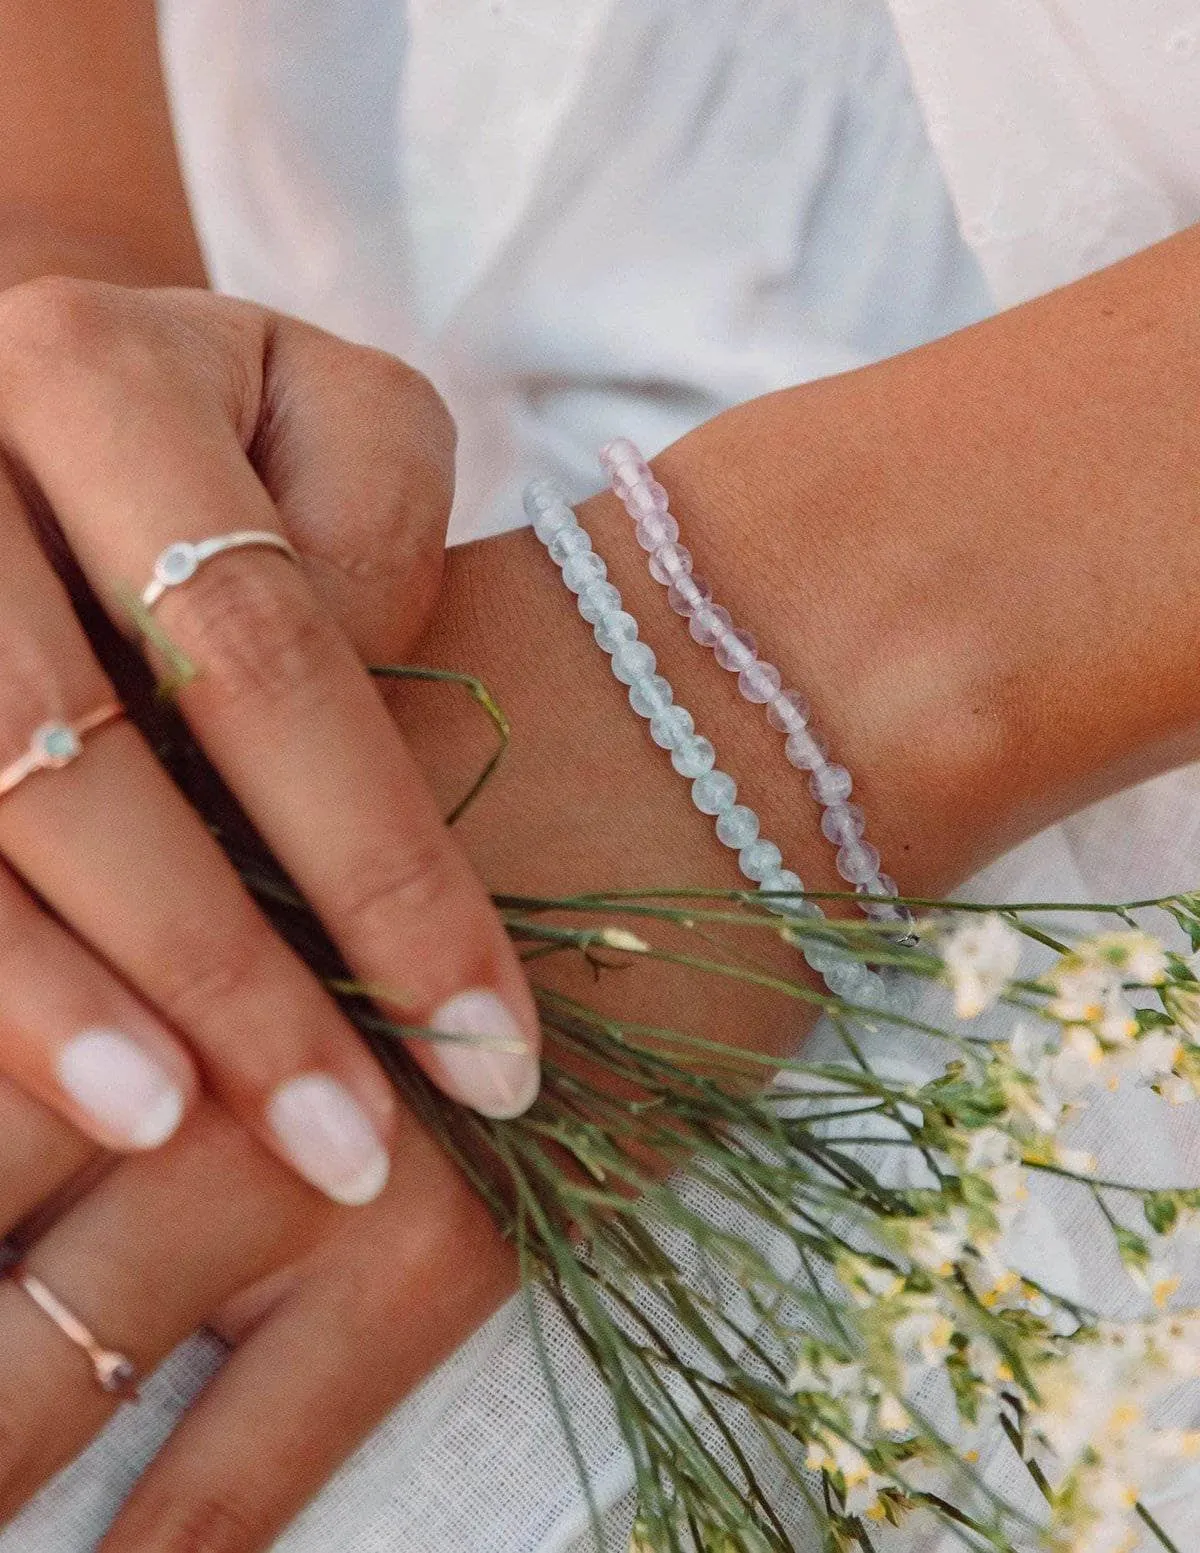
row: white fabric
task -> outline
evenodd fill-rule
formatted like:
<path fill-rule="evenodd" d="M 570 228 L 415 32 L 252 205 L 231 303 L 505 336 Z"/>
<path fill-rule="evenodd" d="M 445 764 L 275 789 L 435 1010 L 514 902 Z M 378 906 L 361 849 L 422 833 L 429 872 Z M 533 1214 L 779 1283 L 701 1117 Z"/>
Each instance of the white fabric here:
<path fill-rule="evenodd" d="M 582 492 L 596 483 L 591 450 L 605 435 L 626 428 L 654 449 L 724 405 L 770 388 L 863 363 L 965 323 L 989 307 L 980 271 L 963 241 L 882 0 L 342 0 L 168 0 L 163 9 L 168 60 L 192 193 L 219 283 L 408 355 L 434 375 L 463 426 L 462 486 L 454 526 L 460 539 L 520 522 L 515 490 L 532 468 L 553 465 Z M 1195 7 L 1156 0 L 893 0 L 925 112 L 965 228 L 1000 300 L 1017 300 L 1156 239 L 1196 215 L 1200 78 Z M 588 1542 L 581 1500 L 540 1379 L 521 1307 L 509 1306 L 389 1420 L 279 1544 L 291 1553 L 560 1553 Z M 977 898 L 1143 894 L 1191 884 L 1200 845 L 1200 782 L 1188 771 L 1101 806 L 1025 845 L 970 886 Z M 219 1354 L 197 1339 L 162 1368 L 142 1409 L 128 1410 L 0 1536 L 0 1553 L 87 1550 Z M 624 1548 L 630 1478 L 600 1392 L 567 1337 L 551 1336 L 609 1523 L 608 1547 Z M 1098 1144 L 1177 1180 L 1200 1156 L 1190 1119 L 1108 1107 L 1093 1116 Z M 1087 1229 L 1050 1194 L 1031 1251 L 1049 1276 L 1114 1296 L 1112 1268 L 1093 1266 Z M 798 1510 L 788 1508 L 797 1548 L 817 1550 Z M 1162 1514 L 1183 1526 L 1186 1503 Z"/>

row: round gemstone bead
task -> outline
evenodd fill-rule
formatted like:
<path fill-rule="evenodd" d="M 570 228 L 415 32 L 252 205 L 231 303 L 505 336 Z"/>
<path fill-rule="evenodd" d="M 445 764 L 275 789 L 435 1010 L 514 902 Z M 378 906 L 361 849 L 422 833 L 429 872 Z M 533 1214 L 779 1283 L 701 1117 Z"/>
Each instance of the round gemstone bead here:
<path fill-rule="evenodd" d="M 694 734 L 672 751 L 671 760 L 676 771 L 681 775 L 688 778 L 697 778 L 712 770 L 715 763 L 715 750 L 711 742 L 702 736 Z"/>
<path fill-rule="evenodd" d="M 830 991 L 836 996 L 854 1003 L 864 1001 L 864 994 L 870 987 L 874 979 L 872 972 L 858 961 L 847 961 L 832 967 L 824 974 L 826 983 Z"/>
<path fill-rule="evenodd" d="M 561 527 L 547 543 L 547 549 L 553 561 L 561 567 L 572 556 L 590 551 L 591 547 L 589 536 L 577 523 Z"/>
<path fill-rule="evenodd" d="M 614 469 L 625 463 L 642 464 L 640 451 L 630 439 L 623 437 L 609 439 L 599 450 L 599 460 L 605 469 Z"/>
<path fill-rule="evenodd" d="M 807 726 L 811 711 L 808 701 L 798 690 L 780 690 L 767 705 L 767 719 L 770 725 L 779 732 L 790 734 L 801 731 Z"/>
<path fill-rule="evenodd" d="M 852 843 L 842 846 L 837 852 L 837 866 L 839 874 L 850 883 L 864 884 L 871 880 L 877 872 L 880 864 L 880 855 L 875 846 L 857 839 Z"/>
<path fill-rule="evenodd" d="M 562 567 L 563 580 L 568 589 L 575 593 L 581 592 L 588 583 L 594 580 L 604 580 L 607 575 L 607 567 L 602 558 L 593 551 L 589 550 L 569 557 Z"/>
<path fill-rule="evenodd" d="M 877 871 L 872 880 L 865 883 L 862 888 L 863 892 L 881 899 L 898 896 L 899 892 L 898 886 L 893 878 L 887 874 Z"/>
<path fill-rule="evenodd" d="M 654 741 L 659 747 L 673 751 L 694 734 L 694 722 L 691 714 L 684 706 L 672 705 L 651 719 L 650 732 Z"/>
<path fill-rule="evenodd" d="M 822 736 L 814 730 L 803 728 L 789 735 L 785 748 L 786 757 L 792 765 L 802 770 L 811 770 L 823 763 L 827 752 L 827 747 Z"/>
<path fill-rule="evenodd" d="M 693 803 L 704 814 L 717 815 L 732 807 L 736 803 L 737 784 L 729 774 L 718 769 L 713 769 L 693 780 L 691 792 Z"/>
<path fill-rule="evenodd" d="M 738 679 L 738 689 L 745 700 L 754 704 L 767 703 L 779 689 L 781 682 L 781 676 L 778 668 L 767 662 L 759 661 L 740 671 Z"/>
<path fill-rule="evenodd" d="M 659 716 L 673 705 L 673 693 L 671 685 L 663 676 L 655 674 L 635 681 L 629 687 L 629 701 L 634 711 L 643 718 L 651 718 Z"/>
<path fill-rule="evenodd" d="M 741 851 L 756 839 L 759 831 L 759 819 L 753 810 L 746 806 L 736 804 L 718 816 L 715 827 L 718 838 L 725 846 Z"/>
<path fill-rule="evenodd" d="M 810 791 L 815 799 L 824 805 L 829 805 L 842 803 L 849 797 L 853 786 L 851 773 L 842 765 L 822 763 L 813 768 L 809 783 Z"/>
<path fill-rule="evenodd" d="M 742 849 L 738 860 L 739 868 L 746 877 L 756 882 L 760 882 L 768 875 L 779 869 L 782 864 L 782 855 L 779 848 L 772 842 L 760 838 L 752 841 Z"/>
<path fill-rule="evenodd" d="M 837 804 L 827 808 L 821 817 L 821 830 L 826 839 L 838 846 L 849 844 L 862 836 L 865 826 L 865 812 L 857 805 Z"/>
<path fill-rule="evenodd" d="M 667 595 L 669 604 L 673 611 L 683 616 L 689 616 L 700 605 L 711 600 L 711 588 L 705 579 L 692 574 L 680 577 L 670 584 Z"/>
<path fill-rule="evenodd" d="M 573 512 L 568 508 L 559 508 L 555 507 L 538 514 L 533 521 L 534 533 L 545 545 L 562 529 L 574 526 L 576 520 Z"/>
<path fill-rule="evenodd" d="M 628 509 L 637 521 L 641 522 L 667 511 L 669 500 L 667 491 L 660 483 L 652 479 L 638 485 L 631 491 L 627 501 Z"/>
<path fill-rule="evenodd" d="M 647 644 L 637 641 L 621 643 L 613 653 L 611 661 L 612 670 L 616 678 L 627 685 L 631 685 L 634 681 L 653 675 L 656 667 L 656 659 L 652 649 Z"/>
<path fill-rule="evenodd" d="M 619 609 L 602 616 L 595 626 L 594 635 L 597 643 L 605 653 L 612 654 L 621 644 L 636 641 L 638 634 L 637 622 L 632 615 Z"/>
<path fill-rule="evenodd" d="M 689 574 L 692 568 L 692 555 L 682 544 L 670 543 L 660 547 L 651 554 L 649 561 L 649 571 L 656 581 L 665 585 L 669 585 Z"/>
<path fill-rule="evenodd" d="M 700 607 L 694 610 L 689 621 L 689 632 L 694 639 L 703 646 L 712 646 L 732 625 L 731 617 L 723 607 L 707 602 Z"/>
<path fill-rule="evenodd" d="M 776 894 L 783 892 L 792 893 L 802 891 L 804 887 L 801 879 L 794 871 L 784 868 L 777 868 L 763 878 L 760 884 L 760 892 Z M 811 903 L 797 899 L 763 899 L 763 905 L 766 910 L 777 915 L 813 915 Z"/>
<path fill-rule="evenodd" d="M 737 629 L 729 629 L 723 633 L 714 646 L 714 655 L 719 665 L 727 671 L 739 673 L 752 665 L 758 656 L 754 637 L 748 631 Z"/>
<path fill-rule="evenodd" d="M 601 581 L 589 584 L 578 596 L 577 606 L 581 616 L 594 626 L 606 616 L 621 610 L 622 600 L 618 589 L 611 582 Z"/>
<path fill-rule="evenodd" d="M 641 548 L 649 552 L 653 552 L 668 544 L 674 543 L 679 538 L 679 524 L 668 512 L 656 512 L 651 516 L 639 522 L 635 531 L 636 539 Z"/>

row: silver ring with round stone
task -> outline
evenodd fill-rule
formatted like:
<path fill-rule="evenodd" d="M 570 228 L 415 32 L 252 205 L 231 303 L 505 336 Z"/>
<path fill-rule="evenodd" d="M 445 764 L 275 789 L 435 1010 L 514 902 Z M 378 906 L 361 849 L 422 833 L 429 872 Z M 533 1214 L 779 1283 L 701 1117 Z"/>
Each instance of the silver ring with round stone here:
<path fill-rule="evenodd" d="M 6 796 L 28 777 L 39 771 L 61 769 L 74 761 L 82 753 L 85 736 L 125 716 L 125 710 L 118 702 L 109 702 L 76 721 L 51 720 L 39 726 L 32 736 L 26 752 L 0 770 L 0 797 Z"/>
<path fill-rule="evenodd" d="M 270 531 L 243 530 L 195 542 L 179 541 L 167 546 L 160 554 L 154 564 L 152 579 L 141 592 L 141 604 L 147 610 L 152 609 L 166 592 L 187 583 L 206 562 L 227 551 L 246 548 L 268 548 L 276 550 L 295 562 L 300 561 L 297 552 L 283 536 Z"/>
<path fill-rule="evenodd" d="M 67 1338 L 86 1355 L 91 1364 L 95 1380 L 102 1391 L 136 1401 L 138 1393 L 138 1372 L 132 1360 L 121 1352 L 104 1347 L 80 1319 L 39 1279 L 26 1270 L 22 1264 L 11 1271 L 10 1277 Z"/>

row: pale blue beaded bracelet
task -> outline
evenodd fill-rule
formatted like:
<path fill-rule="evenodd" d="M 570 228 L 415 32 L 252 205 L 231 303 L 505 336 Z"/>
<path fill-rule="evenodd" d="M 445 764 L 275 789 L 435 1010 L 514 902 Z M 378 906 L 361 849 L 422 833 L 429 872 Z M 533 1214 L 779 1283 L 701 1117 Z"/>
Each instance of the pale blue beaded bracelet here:
<path fill-rule="evenodd" d="M 882 871 L 879 851 L 865 839 L 865 816 L 861 807 L 848 801 L 852 790 L 852 775 L 845 766 L 829 761 L 826 740 L 810 726 L 810 707 L 798 690 L 783 688 L 780 669 L 760 657 L 751 634 L 735 627 L 729 612 L 714 602 L 709 584 L 693 574 L 691 553 L 679 542 L 679 523 L 669 510 L 668 491 L 656 480 L 638 448 L 628 438 L 618 438 L 602 447 L 599 458 L 613 489 L 633 521 L 638 542 L 647 553 L 650 575 L 667 589 L 671 608 L 688 619 L 691 637 L 711 650 L 722 668 L 736 675 L 739 692 L 749 703 L 764 705 L 769 723 L 786 738 L 785 755 L 793 766 L 809 772 L 809 792 L 822 807 L 821 833 L 837 848 L 837 872 L 856 890 L 863 910 L 873 919 L 905 928 L 905 942 L 912 943 L 912 913 L 894 898 L 898 893 L 896 883 Z"/>
<path fill-rule="evenodd" d="M 760 821 L 753 808 L 738 803 L 735 779 L 717 767 L 714 745 L 696 731 L 691 712 L 675 702 L 671 684 L 658 672 L 653 650 L 639 639 L 637 620 L 624 608 L 620 592 L 607 578 L 607 569 L 556 480 L 540 479 L 528 486 L 523 503 L 535 530 L 575 598 L 580 615 L 593 626 L 596 642 L 609 657 L 612 674 L 627 687 L 631 708 L 648 723 L 653 742 L 669 752 L 675 770 L 690 781 L 692 801 L 701 812 L 714 818 L 716 834 L 724 845 L 737 852 L 739 869 L 764 894 L 763 908 L 780 916 L 817 917 L 824 915 L 814 902 L 785 896 L 805 888 L 798 874 L 784 867 L 779 847 L 759 835 Z M 880 973 L 849 957 L 835 944 L 814 942 L 801 945 L 803 956 L 835 995 L 861 1006 L 880 1007 L 887 999 L 887 990 Z"/>

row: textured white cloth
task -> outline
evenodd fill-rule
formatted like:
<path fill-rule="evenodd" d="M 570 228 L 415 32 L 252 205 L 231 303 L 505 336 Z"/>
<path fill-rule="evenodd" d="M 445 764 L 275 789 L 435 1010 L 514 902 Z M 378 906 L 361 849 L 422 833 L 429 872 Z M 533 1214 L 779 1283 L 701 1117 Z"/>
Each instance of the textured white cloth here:
<path fill-rule="evenodd" d="M 1153 241 L 1197 215 L 1200 11 L 1172 0 L 892 0 L 921 98 L 919 108 L 883 0 L 339 0 L 172 0 L 163 8 L 168 60 L 192 193 L 219 283 L 408 355 L 434 375 L 463 426 L 458 538 L 520 522 L 516 488 L 534 467 L 553 466 L 582 492 L 596 484 L 591 451 L 606 434 L 628 429 L 652 450 L 731 401 L 883 356 L 965 323 L 990 306 L 978 265 L 959 234 L 945 180 L 998 300 L 1017 300 Z M 584 1513 L 518 1305 L 509 1306 L 390 1418 L 279 1544 L 286 1553 L 558 1553 L 587 1543 Z M 1198 882 L 1200 782 L 1188 771 L 1106 803 L 1024 846 L 970 886 L 977 898 L 1096 897 L 1157 892 Z M 162 1368 L 140 1409 L 130 1409 L 0 1537 L 0 1553 L 91 1549 L 137 1473 L 220 1357 L 215 1344 L 194 1340 Z M 627 1533 L 629 1474 L 597 1385 L 565 1334 L 551 1328 L 564 1383 L 618 1550 Z M 1093 1113 L 1094 1145 L 1167 1180 L 1195 1176 L 1200 1150 L 1190 1117 L 1122 1104 Z M 1088 1227 L 1048 1194 L 1030 1251 L 1053 1282 L 1111 1298 L 1120 1281 L 1089 1254 Z M 796 1547 L 818 1547 L 791 1506 Z M 1162 1512 L 1169 1524 L 1186 1524 L 1183 1502 Z"/>

